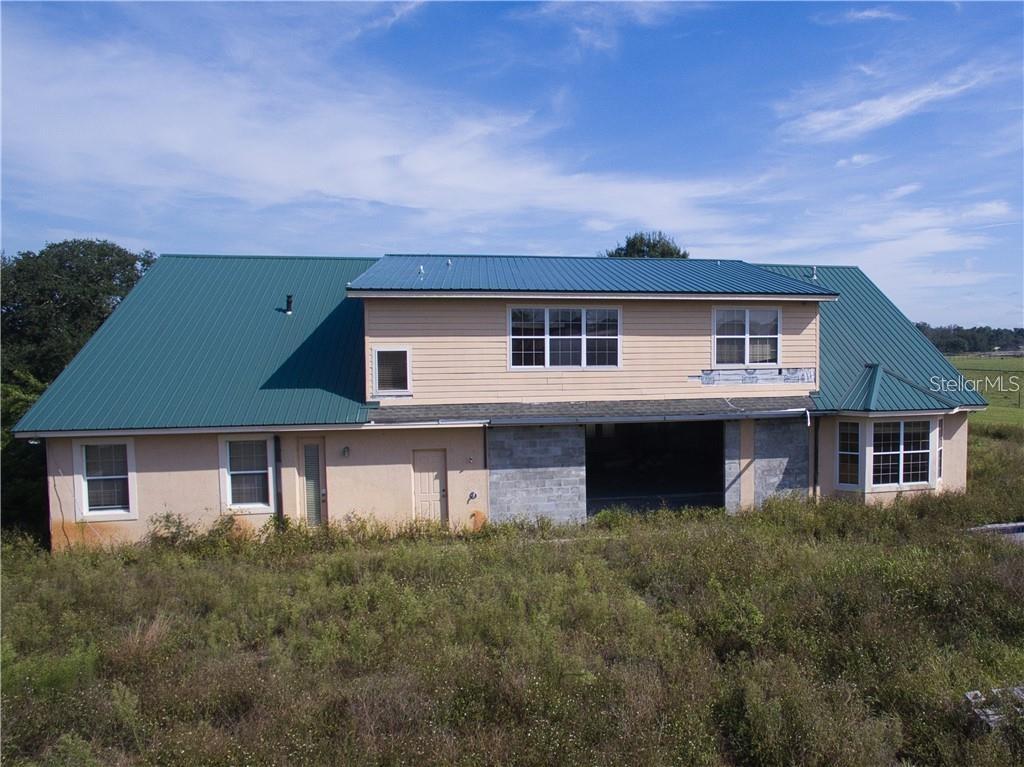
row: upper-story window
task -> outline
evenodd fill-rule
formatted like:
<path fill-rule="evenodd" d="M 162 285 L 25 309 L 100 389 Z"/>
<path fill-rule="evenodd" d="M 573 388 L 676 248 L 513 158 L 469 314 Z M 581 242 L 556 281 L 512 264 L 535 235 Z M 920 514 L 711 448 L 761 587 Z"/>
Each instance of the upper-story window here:
<path fill-rule="evenodd" d="M 409 354 L 407 349 L 374 349 L 374 390 L 375 394 L 396 395 L 410 394 L 411 389 L 410 383 Z"/>
<path fill-rule="evenodd" d="M 780 311 L 773 308 L 720 308 L 715 310 L 714 333 L 715 365 L 779 365 Z"/>
<path fill-rule="evenodd" d="M 510 363 L 512 368 L 558 367 L 617 367 L 620 360 L 620 311 L 616 308 L 511 308 L 509 320 L 510 340 Z"/>

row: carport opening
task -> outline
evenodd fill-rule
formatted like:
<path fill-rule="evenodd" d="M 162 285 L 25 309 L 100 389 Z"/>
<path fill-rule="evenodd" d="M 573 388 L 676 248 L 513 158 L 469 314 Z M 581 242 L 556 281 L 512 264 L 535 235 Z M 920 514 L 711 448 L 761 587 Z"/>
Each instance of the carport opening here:
<path fill-rule="evenodd" d="M 724 506 L 724 421 L 686 422 L 592 424 L 586 426 L 586 478 L 588 515 L 610 506 L 623 505 L 645 510 L 659 507 Z"/>

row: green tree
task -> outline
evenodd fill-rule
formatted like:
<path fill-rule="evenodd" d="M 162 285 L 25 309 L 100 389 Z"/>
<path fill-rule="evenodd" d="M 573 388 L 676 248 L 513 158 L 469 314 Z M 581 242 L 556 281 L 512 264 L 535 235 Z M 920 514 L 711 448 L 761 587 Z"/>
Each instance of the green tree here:
<path fill-rule="evenodd" d="M 0 280 L 2 284 L 2 304 L 0 308 L 0 332 L 3 338 L 2 369 L 4 378 L 16 371 L 28 373 L 44 383 L 49 383 L 59 374 L 154 261 L 154 254 L 148 251 L 135 253 L 108 241 L 79 239 L 50 244 L 38 252 L 22 252 L 16 257 L 3 256 L 0 262 Z"/>
<path fill-rule="evenodd" d="M 4 527 L 23 527 L 46 539 L 45 458 L 43 447 L 12 438 L 11 428 L 69 362 L 139 280 L 156 258 L 149 250 L 137 254 L 108 241 L 78 239 L 49 244 L 38 252 L 20 252 L 17 257 L 0 256 L 0 399 L 0 422 L 0 520 Z"/>
<path fill-rule="evenodd" d="M 672 237 L 659 230 L 646 232 L 639 231 L 627 237 L 625 244 L 617 244 L 616 248 L 605 251 L 604 255 L 611 258 L 689 258 L 689 253 L 678 246 Z"/>

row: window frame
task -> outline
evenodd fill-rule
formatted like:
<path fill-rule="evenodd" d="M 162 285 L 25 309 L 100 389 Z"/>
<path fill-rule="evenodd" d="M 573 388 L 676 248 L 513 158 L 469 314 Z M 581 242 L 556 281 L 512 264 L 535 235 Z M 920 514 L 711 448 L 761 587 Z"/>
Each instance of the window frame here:
<path fill-rule="evenodd" d="M 273 435 L 258 433 L 236 433 L 238 434 L 222 435 L 219 440 L 219 448 L 220 464 L 219 471 L 222 509 L 224 513 L 235 514 L 261 514 L 272 513 L 276 495 L 274 449 Z M 259 503 L 233 503 L 232 498 L 229 446 L 229 442 L 249 442 L 252 441 L 265 441 L 267 451 L 268 499 L 267 504 Z M 237 473 L 259 473 L 257 472 L 233 472 Z"/>
<path fill-rule="evenodd" d="M 862 422 L 854 420 L 837 420 L 835 431 L 836 450 L 835 473 L 835 486 L 840 489 L 861 489 L 864 485 L 865 464 L 864 457 L 865 451 L 864 430 Z M 857 480 L 854 484 L 841 482 L 840 455 L 857 455 Z M 841 448 L 841 424 L 854 424 L 857 428 L 857 452 L 844 451 Z"/>
<path fill-rule="evenodd" d="M 782 307 L 777 305 L 713 305 L 711 312 L 711 369 L 746 369 L 757 368 L 761 369 L 782 367 L 783 351 L 783 345 L 782 341 L 783 313 Z M 777 357 L 776 362 L 750 363 L 750 343 L 751 339 L 749 313 L 756 310 L 771 310 L 777 313 L 777 333 L 773 335 L 756 335 L 752 338 L 776 338 Z M 744 338 L 744 363 L 717 363 L 717 343 L 719 338 Z M 719 336 L 717 330 L 717 311 L 730 311 L 744 311 L 744 335 L 725 335 Z"/>
<path fill-rule="evenodd" d="M 373 376 L 372 374 L 373 392 L 373 397 L 409 397 L 413 395 L 411 350 L 409 346 L 399 345 L 375 345 L 371 348 Z M 380 389 L 378 377 L 379 370 L 378 357 L 378 352 L 404 352 L 406 356 L 406 365 L 407 387 L 402 390 Z"/>
<path fill-rule="evenodd" d="M 920 417 L 909 416 L 901 418 L 890 418 L 871 421 L 870 437 L 866 445 L 868 459 L 865 464 L 865 482 L 871 490 L 895 490 L 932 488 L 936 487 L 936 472 L 934 463 L 936 459 L 935 434 L 937 427 L 936 419 L 932 417 Z M 875 452 L 874 447 L 874 432 L 878 424 L 898 423 L 900 427 L 899 432 L 899 451 L 887 451 L 877 454 L 898 456 L 898 478 L 896 482 L 876 483 L 874 479 Z M 904 481 L 904 455 L 909 454 L 928 453 L 928 480 Z M 905 425 L 911 422 L 924 422 L 928 424 L 928 450 L 905 450 Z"/>
<path fill-rule="evenodd" d="M 136 463 L 134 445 L 134 439 L 130 437 L 98 437 L 72 440 L 73 466 L 75 491 L 74 496 L 74 506 L 75 520 L 81 522 L 127 521 L 139 519 Z M 99 446 L 112 444 L 125 445 L 128 487 L 128 507 L 124 509 L 112 509 L 108 508 L 96 511 L 89 511 L 85 453 L 86 446 Z"/>
<path fill-rule="evenodd" d="M 944 432 L 944 418 L 940 416 L 937 420 L 936 453 L 936 482 L 941 481 L 943 474 L 943 454 Z"/>
<path fill-rule="evenodd" d="M 565 304 L 549 305 L 509 304 L 506 308 L 506 332 L 507 370 L 516 372 L 578 370 L 614 370 L 621 369 L 623 365 L 623 310 L 621 305 L 595 305 Z M 513 338 L 518 339 L 525 338 L 542 339 L 544 347 L 544 365 L 513 365 Z M 516 311 L 544 311 L 544 334 L 536 336 L 512 336 L 512 313 Z M 581 336 L 552 336 L 550 332 L 551 326 L 550 311 L 572 310 L 581 312 Z M 558 339 L 579 339 L 581 346 L 581 365 L 556 365 L 551 363 L 551 338 Z M 587 343 L 588 339 L 614 340 L 616 344 L 616 365 L 587 365 Z M 588 311 L 615 311 L 617 321 L 615 336 L 587 336 L 587 315 Z"/>

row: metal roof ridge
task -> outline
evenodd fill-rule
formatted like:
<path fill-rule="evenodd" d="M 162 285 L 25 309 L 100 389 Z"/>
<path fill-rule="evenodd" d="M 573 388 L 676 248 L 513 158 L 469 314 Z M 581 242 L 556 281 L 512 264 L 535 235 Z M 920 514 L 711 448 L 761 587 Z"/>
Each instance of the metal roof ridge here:
<path fill-rule="evenodd" d="M 871 375 L 870 390 L 867 403 L 867 410 L 872 411 L 876 410 L 876 405 L 881 383 L 881 373 L 882 371 L 880 363 L 867 363 L 866 367 L 871 368 Z"/>
<path fill-rule="evenodd" d="M 883 372 L 887 375 L 943 404 L 952 407 L 956 407 L 960 404 L 946 398 L 908 379 L 898 372 L 885 368 Z"/>
<path fill-rule="evenodd" d="M 740 259 L 677 257 L 660 258 L 656 257 L 644 258 L 619 257 L 615 256 L 520 254 L 493 254 L 471 253 L 467 254 L 451 253 L 384 253 L 383 258 L 438 258 L 507 259 L 564 259 L 576 261 L 584 261 L 591 260 L 596 261 L 627 260 L 641 262 L 703 262 L 710 261 L 747 264 L 753 266 L 759 265 Z"/>
<path fill-rule="evenodd" d="M 161 253 L 157 258 L 184 259 L 243 259 L 247 260 L 264 259 L 289 260 L 354 261 L 362 260 L 373 261 L 381 260 L 379 256 L 358 256 L 306 255 L 281 255 L 259 254 L 213 254 L 191 253 Z"/>

